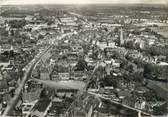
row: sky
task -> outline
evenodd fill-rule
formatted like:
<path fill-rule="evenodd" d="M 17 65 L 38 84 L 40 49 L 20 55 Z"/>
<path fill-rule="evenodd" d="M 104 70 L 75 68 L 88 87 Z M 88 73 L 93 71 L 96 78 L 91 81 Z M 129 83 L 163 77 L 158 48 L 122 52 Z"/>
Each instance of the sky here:
<path fill-rule="evenodd" d="M 164 4 L 168 5 L 168 0 L 0 0 L 0 4 L 2 5 L 23 4 L 98 4 L 98 3 L 102 4 L 100 3 L 105 4 L 114 4 L 114 3 L 118 4 L 122 3 L 122 4 L 126 3 L 127 5 L 127 3 L 134 4 L 134 3 L 136 4 L 140 3 L 141 4 Z"/>

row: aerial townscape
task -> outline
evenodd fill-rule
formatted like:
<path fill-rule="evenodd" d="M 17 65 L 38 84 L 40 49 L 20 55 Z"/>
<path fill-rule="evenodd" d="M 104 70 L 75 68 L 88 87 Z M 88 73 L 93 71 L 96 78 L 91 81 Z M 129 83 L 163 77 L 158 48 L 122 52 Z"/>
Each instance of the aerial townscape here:
<path fill-rule="evenodd" d="M 43 5 L 2 5 L 0 8 L 0 117 L 168 117 L 168 26 L 168 6 L 155 4 L 155 5 L 136 4 L 132 5 L 122 4 L 114 4 L 74 5 Z"/>

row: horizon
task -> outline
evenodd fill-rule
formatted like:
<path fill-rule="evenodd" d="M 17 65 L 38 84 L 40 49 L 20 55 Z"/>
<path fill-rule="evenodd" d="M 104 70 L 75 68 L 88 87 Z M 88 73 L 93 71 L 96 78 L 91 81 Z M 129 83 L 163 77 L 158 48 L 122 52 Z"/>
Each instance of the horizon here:
<path fill-rule="evenodd" d="M 90 5 L 88 4 L 92 5 L 101 4 L 99 5 L 103 4 L 107 5 L 124 4 L 133 5 L 136 4 L 149 5 L 151 4 L 158 5 L 156 4 L 160 5 L 164 5 L 168 6 L 168 0 L 123 0 L 126 2 L 122 3 L 124 2 L 121 0 L 84 0 L 86 1 L 80 0 L 72 0 L 68 1 L 64 0 L 35 0 L 37 1 L 31 0 L 2 0 L 1 2 L 0 0 L 0 5 L 4 6 L 9 5 L 53 5 L 51 4 L 56 5 L 62 5 L 60 4 L 65 5 Z"/>

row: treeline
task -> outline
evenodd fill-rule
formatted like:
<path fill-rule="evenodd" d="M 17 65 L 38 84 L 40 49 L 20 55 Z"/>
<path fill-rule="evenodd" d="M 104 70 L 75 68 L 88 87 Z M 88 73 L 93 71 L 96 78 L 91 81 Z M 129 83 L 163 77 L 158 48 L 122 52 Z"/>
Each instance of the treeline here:
<path fill-rule="evenodd" d="M 9 21 L 9 24 L 11 28 L 22 28 L 26 25 L 26 21 L 24 20 L 13 20 Z"/>
<path fill-rule="evenodd" d="M 164 82 L 168 82 L 167 75 L 168 77 L 168 66 L 160 66 L 152 64 L 145 64 L 144 69 L 144 77 L 149 78 L 147 79 L 159 80 Z"/>

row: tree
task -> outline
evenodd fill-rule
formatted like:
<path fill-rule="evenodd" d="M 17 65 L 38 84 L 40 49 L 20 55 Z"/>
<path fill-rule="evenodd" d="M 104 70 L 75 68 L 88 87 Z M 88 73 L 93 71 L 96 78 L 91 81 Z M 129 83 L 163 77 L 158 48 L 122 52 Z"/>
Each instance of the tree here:
<path fill-rule="evenodd" d="M 14 36 L 14 30 L 9 31 L 11 32 L 11 36 Z"/>
<path fill-rule="evenodd" d="M 12 27 L 10 28 L 24 28 L 22 27 L 26 25 L 26 21 L 24 20 L 12 20 L 8 22 L 10 23 L 8 24 Z"/>
<path fill-rule="evenodd" d="M 104 86 L 113 86 L 115 88 L 119 87 L 118 86 L 118 79 L 114 78 L 111 77 L 113 76 L 110 75 L 106 76 L 103 80 L 103 82 Z"/>
<path fill-rule="evenodd" d="M 1 28 L 0 31 L 0 35 L 3 36 L 7 37 L 8 35 L 8 31 L 7 31 L 3 28 Z"/>
<path fill-rule="evenodd" d="M 45 98 L 46 96 L 46 89 L 43 89 L 40 94 L 40 98 Z"/>
<path fill-rule="evenodd" d="M 21 36 L 19 30 L 16 30 L 14 34 L 14 36 L 15 38 L 19 38 Z"/>
<path fill-rule="evenodd" d="M 12 50 L 9 51 L 9 55 L 12 59 L 14 56 L 14 51 Z"/>
<path fill-rule="evenodd" d="M 89 52 L 91 44 L 90 46 L 90 43 L 86 43 L 86 41 L 82 46 L 84 50 L 84 53 L 87 54 Z"/>
<path fill-rule="evenodd" d="M 150 73 L 151 73 L 151 66 L 150 68 L 149 64 L 145 64 L 144 67 L 144 71 L 143 76 L 148 78 Z"/>
<path fill-rule="evenodd" d="M 38 39 L 43 39 L 45 37 L 43 35 L 39 34 L 38 37 Z"/>
<path fill-rule="evenodd" d="M 76 67 L 75 71 L 85 71 L 83 70 L 87 69 L 87 62 L 83 59 L 79 59 L 79 60 L 76 66 L 74 67 Z"/>
<path fill-rule="evenodd" d="M 49 18 L 51 19 L 47 19 L 46 21 L 48 26 L 49 25 L 54 24 L 55 23 L 53 19 Z"/>

